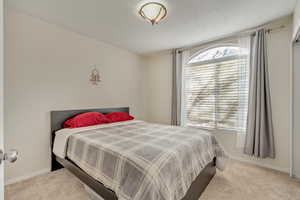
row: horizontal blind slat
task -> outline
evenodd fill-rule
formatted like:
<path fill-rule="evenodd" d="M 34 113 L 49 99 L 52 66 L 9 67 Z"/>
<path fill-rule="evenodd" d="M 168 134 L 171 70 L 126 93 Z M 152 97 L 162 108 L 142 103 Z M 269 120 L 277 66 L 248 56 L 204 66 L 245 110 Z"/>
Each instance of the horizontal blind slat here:
<path fill-rule="evenodd" d="M 236 122 L 238 117 L 238 111 L 247 112 L 247 103 L 241 104 L 240 101 L 247 102 L 247 97 L 248 93 L 247 84 L 248 70 L 241 71 L 240 68 L 245 68 L 247 64 L 247 59 L 236 59 L 212 64 L 201 65 L 185 66 L 183 78 L 185 87 L 183 94 L 185 99 L 185 103 L 184 108 L 186 112 L 184 116 L 187 124 L 199 125 L 212 128 L 216 126 L 230 128 L 235 128 L 238 126 Z M 246 86 L 241 87 L 241 83 Z"/>

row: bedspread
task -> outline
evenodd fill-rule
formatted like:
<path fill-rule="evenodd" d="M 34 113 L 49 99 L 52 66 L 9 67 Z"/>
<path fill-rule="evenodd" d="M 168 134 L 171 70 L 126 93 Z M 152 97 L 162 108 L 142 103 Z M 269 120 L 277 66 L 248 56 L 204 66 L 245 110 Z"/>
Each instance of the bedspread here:
<path fill-rule="evenodd" d="M 93 177 L 115 192 L 120 200 L 178 200 L 182 199 L 195 179 L 206 165 L 212 161 L 214 157 L 223 159 L 225 155 L 213 135 L 206 131 L 194 128 L 169 126 L 149 123 L 141 121 L 133 121 L 129 122 L 114 124 L 110 126 L 105 126 L 94 129 L 81 131 L 70 135 L 68 139 L 67 156 L 70 159 L 86 172 Z"/>

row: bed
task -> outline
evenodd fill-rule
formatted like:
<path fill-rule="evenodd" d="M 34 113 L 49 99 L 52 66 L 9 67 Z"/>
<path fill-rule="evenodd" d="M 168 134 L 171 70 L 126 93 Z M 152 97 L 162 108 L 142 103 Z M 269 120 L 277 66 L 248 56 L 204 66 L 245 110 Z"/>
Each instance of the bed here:
<path fill-rule="evenodd" d="M 216 142 L 212 136 L 206 132 L 188 128 L 165 126 L 167 125 L 153 124 L 136 120 L 129 121 L 71 130 L 62 129 L 63 122 L 72 117 L 78 114 L 86 112 L 98 112 L 106 114 L 112 112 L 124 112 L 129 113 L 129 107 L 124 107 L 120 108 L 115 108 L 76 110 L 51 111 L 51 138 L 52 160 L 52 171 L 65 167 L 82 181 L 86 185 L 105 200 L 157 200 L 161 199 L 168 200 L 198 200 L 201 194 L 214 176 L 216 172 L 216 153 L 219 148 L 215 148 Z M 59 143 L 66 145 L 59 148 Z"/>

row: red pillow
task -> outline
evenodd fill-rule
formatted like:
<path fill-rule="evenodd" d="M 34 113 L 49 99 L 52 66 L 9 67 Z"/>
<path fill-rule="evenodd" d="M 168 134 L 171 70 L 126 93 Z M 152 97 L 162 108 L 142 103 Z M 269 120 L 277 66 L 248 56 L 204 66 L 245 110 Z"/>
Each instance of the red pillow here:
<path fill-rule="evenodd" d="M 104 114 L 96 112 L 87 112 L 85 113 L 84 113 L 77 115 L 74 117 L 64 122 L 64 128 L 74 128 L 90 126 L 107 123 L 110 123 L 110 121 Z"/>
<path fill-rule="evenodd" d="M 119 122 L 123 121 L 132 120 L 134 119 L 134 117 L 129 115 L 128 113 L 120 112 L 111 112 L 113 113 L 106 114 L 106 116 L 112 123 L 115 122 Z"/>

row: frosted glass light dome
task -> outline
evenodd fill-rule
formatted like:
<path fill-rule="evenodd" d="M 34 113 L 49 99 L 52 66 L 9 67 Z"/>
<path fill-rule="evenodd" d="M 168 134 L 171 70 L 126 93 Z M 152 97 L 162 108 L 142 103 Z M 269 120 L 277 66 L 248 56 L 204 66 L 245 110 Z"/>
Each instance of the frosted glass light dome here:
<path fill-rule="evenodd" d="M 167 14 L 167 10 L 165 6 L 163 4 L 156 2 L 149 2 L 145 4 L 140 8 L 139 13 L 144 19 L 152 24 L 152 25 L 157 24 L 163 19 L 165 18 Z"/>

